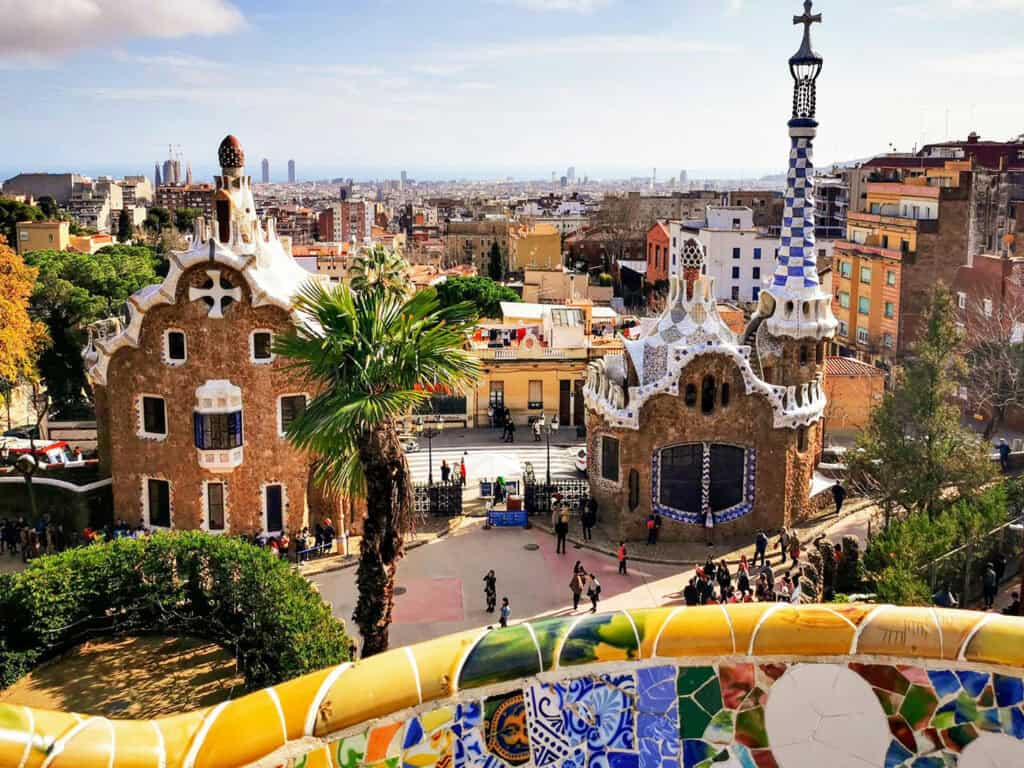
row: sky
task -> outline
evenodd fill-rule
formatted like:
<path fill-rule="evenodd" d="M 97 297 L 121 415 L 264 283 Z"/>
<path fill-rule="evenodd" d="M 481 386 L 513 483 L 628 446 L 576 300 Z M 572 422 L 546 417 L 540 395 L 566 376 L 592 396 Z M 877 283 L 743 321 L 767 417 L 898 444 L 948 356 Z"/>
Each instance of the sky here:
<path fill-rule="evenodd" d="M 6 98 L 0 126 L 0 180 L 22 170 L 152 174 L 153 162 L 167 157 L 167 144 L 180 145 L 198 180 L 215 172 L 216 146 L 227 132 L 239 136 L 253 174 L 268 156 L 275 179 L 283 179 L 288 158 L 295 158 L 300 178 L 395 178 L 403 168 L 414 178 L 546 178 L 573 165 L 579 177 L 667 176 L 750 176 L 784 171 L 788 156 L 786 129 L 792 95 L 787 59 L 799 46 L 801 30 L 790 22 L 803 7 L 795 0 L 217 0 L 0 0 L 0 71 Z M 1018 36 L 1024 25 L 1024 0 L 820 0 L 814 4 L 825 20 L 813 30 L 814 47 L 825 59 L 818 85 L 819 134 L 815 147 L 818 166 L 977 132 L 1003 141 L 1024 132 L 1024 52 Z"/>

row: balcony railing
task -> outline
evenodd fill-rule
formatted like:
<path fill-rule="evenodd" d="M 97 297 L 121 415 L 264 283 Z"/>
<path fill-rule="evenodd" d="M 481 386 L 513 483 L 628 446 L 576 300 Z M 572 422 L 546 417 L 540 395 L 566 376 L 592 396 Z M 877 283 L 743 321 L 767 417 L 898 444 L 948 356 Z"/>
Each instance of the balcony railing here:
<path fill-rule="evenodd" d="M 474 347 L 473 351 L 482 360 L 505 361 L 530 360 L 584 360 L 588 358 L 589 350 L 585 347 L 557 348 L 543 347 L 537 347 L 530 349 L 523 347 L 508 347 L 500 348 Z"/>

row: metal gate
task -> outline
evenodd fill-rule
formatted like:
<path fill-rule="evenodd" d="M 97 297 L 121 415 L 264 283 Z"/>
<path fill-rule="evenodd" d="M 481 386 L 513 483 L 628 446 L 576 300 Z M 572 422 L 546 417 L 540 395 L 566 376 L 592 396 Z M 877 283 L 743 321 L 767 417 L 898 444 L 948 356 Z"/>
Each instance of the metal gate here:
<path fill-rule="evenodd" d="M 553 480 L 550 485 L 536 482 L 526 482 L 524 489 L 524 501 L 527 511 L 532 515 L 542 514 L 551 515 L 551 499 L 556 493 L 562 496 L 563 503 L 567 504 L 574 512 L 580 508 L 580 501 L 589 498 L 589 485 L 586 480 L 572 479 Z"/>
<path fill-rule="evenodd" d="M 432 485 L 424 484 L 414 484 L 415 513 L 419 516 L 430 515 L 448 517 L 458 516 L 462 514 L 462 495 L 463 487 L 459 481 L 451 481 L 444 483 L 436 483 Z"/>

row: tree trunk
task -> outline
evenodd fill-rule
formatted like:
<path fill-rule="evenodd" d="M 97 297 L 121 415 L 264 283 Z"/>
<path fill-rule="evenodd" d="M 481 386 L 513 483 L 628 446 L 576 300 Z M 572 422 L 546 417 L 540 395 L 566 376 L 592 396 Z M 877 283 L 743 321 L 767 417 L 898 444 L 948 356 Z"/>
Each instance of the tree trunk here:
<path fill-rule="evenodd" d="M 403 553 L 403 536 L 412 518 L 413 495 L 408 467 L 394 424 L 386 423 L 372 429 L 360 443 L 359 456 L 366 481 L 366 510 L 357 576 L 358 599 L 353 618 L 363 638 L 362 657 L 368 657 L 388 649 L 388 633 L 392 615 L 396 566 Z"/>

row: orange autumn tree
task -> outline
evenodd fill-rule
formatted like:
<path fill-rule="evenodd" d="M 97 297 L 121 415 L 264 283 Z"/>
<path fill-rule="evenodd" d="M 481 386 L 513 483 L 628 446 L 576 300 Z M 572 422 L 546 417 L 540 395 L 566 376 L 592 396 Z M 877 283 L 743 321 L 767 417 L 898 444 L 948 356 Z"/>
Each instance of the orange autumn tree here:
<path fill-rule="evenodd" d="M 28 311 L 29 299 L 38 271 L 26 265 L 18 254 L 6 244 L 6 238 L 0 234 L 0 404 L 4 400 L 5 392 L 16 383 L 31 376 L 34 372 L 36 356 L 46 340 L 45 326 L 31 318 Z"/>

